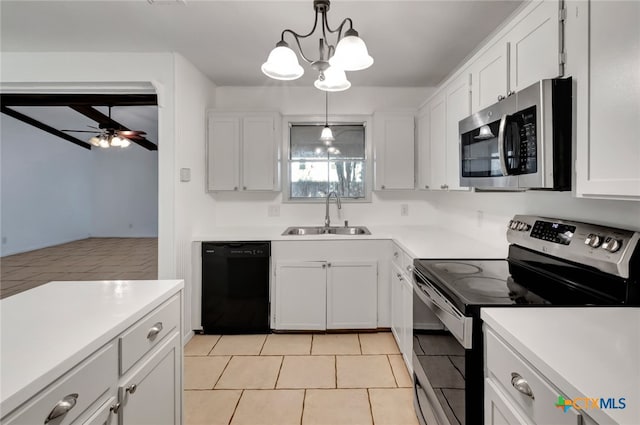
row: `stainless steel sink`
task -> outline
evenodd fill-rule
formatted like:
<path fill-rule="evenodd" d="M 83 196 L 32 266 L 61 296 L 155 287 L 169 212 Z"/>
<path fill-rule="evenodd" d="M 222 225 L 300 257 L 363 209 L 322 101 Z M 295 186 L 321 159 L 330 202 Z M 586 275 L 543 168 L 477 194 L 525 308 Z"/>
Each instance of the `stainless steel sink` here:
<path fill-rule="evenodd" d="M 324 234 L 347 235 L 371 235 L 370 231 L 365 226 L 349 226 L 345 227 L 333 226 L 328 227 L 322 226 L 300 226 L 296 227 L 288 227 L 281 235 L 320 235 Z"/>

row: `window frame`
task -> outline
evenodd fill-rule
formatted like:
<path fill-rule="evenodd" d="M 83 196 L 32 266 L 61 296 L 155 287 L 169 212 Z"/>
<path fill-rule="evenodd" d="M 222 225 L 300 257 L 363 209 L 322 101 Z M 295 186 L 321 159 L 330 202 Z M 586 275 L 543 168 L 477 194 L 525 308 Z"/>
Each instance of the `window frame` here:
<path fill-rule="evenodd" d="M 282 152 L 281 175 L 283 178 L 282 185 L 282 203 L 303 204 L 316 204 L 325 202 L 325 198 L 291 198 L 290 187 L 291 174 L 290 171 L 290 127 L 294 125 L 315 125 L 324 126 L 325 122 L 325 117 L 320 115 L 288 115 L 283 117 L 283 123 L 282 127 L 285 131 L 282 132 L 283 139 Z M 364 181 L 365 187 L 365 196 L 362 198 L 341 198 L 342 202 L 349 203 L 372 203 L 373 181 L 373 157 L 372 159 L 373 148 L 372 144 L 373 120 L 371 115 L 353 115 L 333 116 L 329 115 L 328 121 L 329 125 L 362 125 L 364 129 L 365 143 L 364 156 L 365 177 Z"/>

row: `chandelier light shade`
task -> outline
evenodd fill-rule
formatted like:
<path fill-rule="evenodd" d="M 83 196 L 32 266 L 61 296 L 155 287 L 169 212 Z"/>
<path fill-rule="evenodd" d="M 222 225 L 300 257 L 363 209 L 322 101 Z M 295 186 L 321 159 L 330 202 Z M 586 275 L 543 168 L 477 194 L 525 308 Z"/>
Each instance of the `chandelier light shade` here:
<path fill-rule="evenodd" d="M 327 16 L 330 6 L 330 0 L 314 0 L 315 20 L 312 28 L 308 33 L 301 35 L 289 29 L 282 30 L 281 39 L 269 55 L 267 60 L 262 66 L 262 72 L 269 77 L 278 80 L 294 80 L 301 77 L 304 73 L 304 69 L 300 66 L 297 56 L 285 40 L 285 34 L 290 34 L 296 43 L 301 58 L 320 74 L 314 84 L 316 88 L 326 91 L 339 91 L 348 89 L 351 85 L 346 76 L 345 71 L 356 71 L 365 69 L 371 66 L 375 60 L 369 55 L 365 42 L 359 37 L 358 31 L 354 30 L 351 18 L 346 18 L 333 30 L 329 25 Z M 303 52 L 300 40 L 312 36 L 318 28 L 320 35 L 318 60 L 311 59 Z M 335 36 L 333 43 L 327 37 Z M 346 23 L 350 27 L 343 33 Z"/>
<path fill-rule="evenodd" d="M 300 66 L 295 52 L 290 48 L 286 42 L 282 41 L 277 44 L 277 45 L 271 52 L 266 62 L 262 66 L 262 72 L 271 78 L 279 80 L 294 80 L 300 77 L 304 74 L 304 69 Z"/>
<path fill-rule="evenodd" d="M 343 91 L 347 89 L 351 86 L 351 83 L 347 80 L 345 71 L 335 66 L 331 66 L 319 75 L 318 79 L 314 82 L 314 86 L 319 89 L 326 91 Z"/>

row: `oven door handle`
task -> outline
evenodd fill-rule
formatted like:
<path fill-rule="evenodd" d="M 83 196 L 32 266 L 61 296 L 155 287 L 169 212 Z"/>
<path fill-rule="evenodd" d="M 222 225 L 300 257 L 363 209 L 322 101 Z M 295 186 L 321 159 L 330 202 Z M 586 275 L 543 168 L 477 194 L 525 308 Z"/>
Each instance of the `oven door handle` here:
<path fill-rule="evenodd" d="M 504 177 L 509 175 L 507 166 L 506 157 L 506 124 L 508 119 L 508 115 L 504 114 L 500 121 L 498 137 L 498 145 L 500 165 L 501 171 Z"/>

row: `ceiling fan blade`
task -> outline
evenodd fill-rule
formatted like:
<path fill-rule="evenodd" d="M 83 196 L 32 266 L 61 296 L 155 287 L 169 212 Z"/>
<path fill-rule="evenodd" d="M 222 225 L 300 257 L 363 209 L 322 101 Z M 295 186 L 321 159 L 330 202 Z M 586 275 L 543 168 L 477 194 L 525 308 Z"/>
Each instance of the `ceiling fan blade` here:
<path fill-rule="evenodd" d="M 92 133 L 97 134 L 95 133 L 100 133 L 100 131 L 81 130 L 64 129 L 63 129 L 59 131 L 69 132 L 86 133 Z"/>
<path fill-rule="evenodd" d="M 143 131 L 129 130 L 118 130 L 117 133 L 121 136 L 126 138 L 137 137 L 143 137 L 147 133 Z"/>

